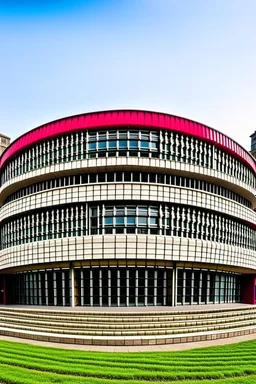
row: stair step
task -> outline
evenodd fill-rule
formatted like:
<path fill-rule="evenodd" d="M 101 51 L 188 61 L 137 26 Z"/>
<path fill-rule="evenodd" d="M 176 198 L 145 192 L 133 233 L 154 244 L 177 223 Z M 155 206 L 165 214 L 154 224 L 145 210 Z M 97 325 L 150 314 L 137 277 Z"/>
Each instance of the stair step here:
<path fill-rule="evenodd" d="M 154 328 L 165 328 L 170 327 L 174 328 L 183 327 L 187 327 L 203 325 L 211 325 L 224 324 L 228 322 L 234 322 L 250 320 L 256 320 L 256 314 L 252 315 L 246 314 L 248 315 L 232 317 L 213 319 L 209 318 L 205 319 L 196 319 L 188 321 L 176 321 L 154 322 L 150 322 L 148 323 L 144 321 L 137 323 L 119 323 L 121 322 L 104 323 L 93 321 L 95 322 L 84 322 L 80 323 L 76 322 L 62 322 L 63 320 L 54 321 L 51 319 L 46 319 L 49 321 L 38 319 L 32 319 L 28 320 L 12 317 L 4 317 L 0 316 L 0 323 L 16 324 L 16 325 L 25 323 L 35 327 L 43 325 L 43 326 L 47 325 L 53 328 L 79 328 L 88 329 L 92 328 L 111 329 L 127 329 L 138 328 L 142 329 L 147 328 L 149 329 Z"/>
<path fill-rule="evenodd" d="M 180 306 L 181 310 L 155 311 L 153 310 L 149 312 L 138 312 L 139 307 L 133 307 L 129 309 L 131 310 L 126 312 L 120 311 L 113 312 L 108 311 L 106 306 L 106 311 L 87 311 L 85 306 L 83 311 L 76 310 L 72 311 L 73 310 L 47 309 L 50 307 L 44 307 L 44 309 L 36 309 L 32 306 L 27 309 L 23 308 L 13 308 L 0 307 L 0 312 L 7 313 L 7 312 L 22 313 L 30 315 L 36 314 L 40 314 L 44 315 L 47 313 L 52 316 L 57 316 L 69 315 L 73 317 L 82 316 L 97 316 L 120 317 L 141 317 L 139 316 L 148 317 L 176 315 L 190 315 L 194 316 L 196 314 L 206 314 L 208 313 L 212 315 L 215 313 L 219 314 L 223 312 L 227 313 L 232 312 L 239 312 L 256 311 L 256 307 L 248 305 L 249 306 L 235 307 L 231 308 L 197 309 L 196 306 L 189 310 L 182 310 L 182 306 Z M 133 308 L 136 308 L 136 311 L 133 311 Z"/>
<path fill-rule="evenodd" d="M 209 309 L 174 310 L 145 312 L 125 312 L 89 311 L 67 310 L 25 308 L 0 308 L 0 335 L 5 335 L 57 342 L 63 342 L 85 344 L 112 345 L 125 345 L 128 340 L 130 344 L 142 345 L 148 341 L 152 344 L 162 344 L 174 342 L 198 340 L 202 337 L 206 339 L 225 337 L 229 335 L 237 335 L 256 332 L 256 307 L 252 306 Z"/>
<path fill-rule="evenodd" d="M 150 322 L 155 321 L 167 322 L 168 321 L 186 321 L 195 319 L 195 316 L 198 320 L 200 319 L 215 318 L 225 318 L 238 316 L 245 315 L 244 311 L 227 312 L 215 313 L 212 314 L 210 313 L 205 314 L 195 313 L 192 315 L 180 316 L 173 313 L 169 316 L 159 315 L 150 317 L 141 315 L 139 316 L 130 318 L 125 316 L 124 318 L 116 317 L 116 318 L 103 315 L 104 316 L 99 316 L 99 312 L 96 316 L 88 315 L 88 312 L 84 313 L 84 316 L 77 317 L 72 315 L 68 316 L 60 316 L 60 312 L 53 314 L 39 314 L 41 315 L 26 313 L 28 314 L 14 312 L 4 313 L 0 311 L 0 316 L 3 317 L 13 315 L 16 317 L 24 318 L 37 319 L 56 319 L 56 315 L 63 320 L 67 321 L 78 322 L 103 322 L 107 323 L 111 322 L 118 323 L 116 322 L 124 323 L 122 322 L 140 323 L 142 320 Z M 256 310 L 248 311 L 247 310 L 246 314 L 256 314 Z"/>
<path fill-rule="evenodd" d="M 154 335 L 158 335 L 181 334 L 189 332 L 199 332 L 215 330 L 220 330 L 229 329 L 233 327 L 256 326 L 256 321 L 247 320 L 249 321 L 227 323 L 218 325 L 193 326 L 188 329 L 187 327 L 180 327 L 175 329 L 169 328 L 143 329 L 138 330 L 138 329 L 129 330 L 117 329 L 111 331 L 107 330 L 88 329 L 84 330 L 79 330 L 58 329 L 54 329 L 50 327 L 36 327 L 28 325 L 17 325 L 5 323 L 1 323 L 1 328 L 10 328 L 23 330 L 27 330 L 35 332 L 39 331 L 44 332 L 62 334 L 84 335 L 97 336 L 133 336 Z"/>

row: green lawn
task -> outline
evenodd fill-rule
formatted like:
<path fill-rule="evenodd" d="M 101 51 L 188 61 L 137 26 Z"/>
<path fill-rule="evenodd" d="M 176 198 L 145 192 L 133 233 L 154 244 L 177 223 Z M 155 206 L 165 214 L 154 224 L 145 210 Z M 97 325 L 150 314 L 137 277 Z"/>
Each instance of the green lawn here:
<path fill-rule="evenodd" d="M 90 383 L 95 384 L 104 383 L 108 384 L 124 383 L 128 384 L 157 383 L 171 383 L 179 381 L 185 384 L 191 384 L 198 380 L 203 384 L 211 384 L 215 383 L 226 384 L 247 384 L 256 383 L 256 340 L 230 345 L 190 350 L 179 352 L 154 352 L 132 353 L 117 353 L 89 352 L 41 347 L 28 344 L 0 341 L 0 383 Z"/>

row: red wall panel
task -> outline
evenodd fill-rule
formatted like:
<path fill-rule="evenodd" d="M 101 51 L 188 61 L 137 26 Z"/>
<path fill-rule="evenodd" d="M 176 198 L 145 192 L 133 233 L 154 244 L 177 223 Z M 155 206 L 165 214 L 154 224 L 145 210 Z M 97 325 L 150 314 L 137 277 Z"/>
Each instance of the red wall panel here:
<path fill-rule="evenodd" d="M 155 112 L 127 110 L 122 110 L 118 111 L 110 111 L 90 113 L 66 118 L 51 122 L 27 132 L 12 143 L 6 150 L 0 159 L 0 169 L 6 161 L 23 149 L 39 141 L 61 134 L 82 129 L 123 126 L 128 125 L 131 127 L 151 127 L 155 129 L 163 128 L 189 134 L 198 138 L 214 143 L 219 147 L 233 155 L 252 169 L 256 173 L 255 161 L 245 150 L 232 140 L 214 129 L 193 121 L 179 117 Z"/>

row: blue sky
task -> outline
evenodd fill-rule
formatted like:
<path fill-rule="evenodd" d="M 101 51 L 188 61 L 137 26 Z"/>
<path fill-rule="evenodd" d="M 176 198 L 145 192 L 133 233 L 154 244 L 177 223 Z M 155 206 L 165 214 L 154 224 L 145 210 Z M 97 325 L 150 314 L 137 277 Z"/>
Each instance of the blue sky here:
<path fill-rule="evenodd" d="M 190 118 L 222 131 L 249 149 L 250 143 L 249 136 L 256 128 L 256 0 L 102 0 L 62 0 L 28 1 L 0 0 L 0 132 L 10 135 L 14 139 L 29 129 L 58 118 L 79 113 L 108 109 L 131 108 L 161 111 Z"/>

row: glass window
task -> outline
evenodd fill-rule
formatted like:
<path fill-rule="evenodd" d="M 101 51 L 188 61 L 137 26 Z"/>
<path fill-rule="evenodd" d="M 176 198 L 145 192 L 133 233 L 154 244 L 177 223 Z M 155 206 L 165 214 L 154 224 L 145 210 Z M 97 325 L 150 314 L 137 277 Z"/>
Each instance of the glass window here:
<path fill-rule="evenodd" d="M 138 139 L 139 137 L 139 131 L 135 130 L 132 129 L 129 133 L 130 140 L 131 139 Z"/>
<path fill-rule="evenodd" d="M 138 210 L 138 215 L 141 216 L 147 216 L 147 207 L 139 207 Z"/>
<path fill-rule="evenodd" d="M 135 216 L 136 214 L 136 207 L 132 207 L 128 206 L 127 209 L 127 215 L 130 216 Z"/>
<path fill-rule="evenodd" d="M 127 140 L 120 140 L 119 143 L 119 148 L 122 149 L 126 149 L 127 147 Z"/>
<path fill-rule="evenodd" d="M 106 149 L 106 141 L 99 141 L 98 144 L 98 148 L 101 149 Z"/>
<path fill-rule="evenodd" d="M 88 145 L 88 150 L 96 150 L 96 142 L 89 142 Z"/>
<path fill-rule="evenodd" d="M 127 225 L 135 225 L 135 217 L 128 216 L 127 219 Z"/>
<path fill-rule="evenodd" d="M 144 182 L 148 182 L 148 174 L 146 173 L 142 173 L 141 176 L 141 181 Z"/>
<path fill-rule="evenodd" d="M 113 216 L 113 207 L 105 207 L 105 216 Z"/>
<path fill-rule="evenodd" d="M 144 140 L 149 140 L 149 132 L 147 131 L 141 131 L 141 139 Z"/>
<path fill-rule="evenodd" d="M 96 132 L 90 132 L 88 136 L 88 140 L 91 141 L 96 141 Z"/>
<path fill-rule="evenodd" d="M 108 148 L 111 149 L 115 149 L 117 146 L 117 142 L 112 140 L 108 142 Z"/>
<path fill-rule="evenodd" d="M 138 147 L 138 141 L 132 140 L 130 142 L 130 148 L 133 149 L 137 149 Z"/>
<path fill-rule="evenodd" d="M 107 176 L 107 182 L 114 182 L 114 179 L 115 173 L 108 173 Z"/>
<path fill-rule="evenodd" d="M 147 141 L 141 141 L 140 145 L 142 149 L 148 149 L 149 147 L 149 142 Z"/>
<path fill-rule="evenodd" d="M 105 178 L 106 174 L 104 173 L 99 173 L 98 176 L 98 182 L 105 182 Z"/>
<path fill-rule="evenodd" d="M 107 132 L 105 131 L 100 131 L 102 132 L 98 132 L 98 136 L 99 140 L 106 140 L 106 136 Z"/>
<path fill-rule="evenodd" d="M 157 225 L 158 223 L 158 218 L 154 217 L 150 217 L 150 225 Z"/>
<path fill-rule="evenodd" d="M 117 217 L 116 218 L 116 225 L 124 225 L 124 217 L 119 216 Z"/>
<path fill-rule="evenodd" d="M 94 174 L 91 174 L 90 177 L 90 183 L 96 183 L 96 176 L 98 175 Z"/>
<path fill-rule="evenodd" d="M 123 180 L 122 174 L 123 176 L 122 172 L 117 172 L 116 175 L 116 182 L 122 182 Z"/>
<path fill-rule="evenodd" d="M 116 207 L 116 215 L 119 216 L 124 216 L 124 207 Z"/>
<path fill-rule="evenodd" d="M 158 208 L 152 208 L 151 206 L 150 211 L 151 216 L 158 216 Z"/>
<path fill-rule="evenodd" d="M 133 172 L 133 181 L 136 182 L 140 182 L 140 173 L 138 172 Z"/>
<path fill-rule="evenodd" d="M 117 138 L 117 131 L 110 129 L 112 130 L 109 130 L 108 134 L 109 140 L 113 140 Z"/>
<path fill-rule="evenodd" d="M 156 174 L 149 174 L 149 182 L 151 183 L 155 183 L 156 179 Z"/>
<path fill-rule="evenodd" d="M 105 217 L 105 225 L 113 225 L 113 217 Z"/>
<path fill-rule="evenodd" d="M 124 172 L 124 181 L 130 182 L 131 180 L 131 176 L 132 176 L 131 172 Z"/>
<path fill-rule="evenodd" d="M 126 130 L 120 130 L 119 133 L 119 138 L 122 139 L 126 139 L 128 136 L 128 131 Z"/>
<path fill-rule="evenodd" d="M 97 216 L 97 208 L 91 208 L 91 212 L 92 216 Z"/>
<path fill-rule="evenodd" d="M 138 224 L 141 226 L 146 226 L 147 224 L 147 217 L 138 217 Z"/>

